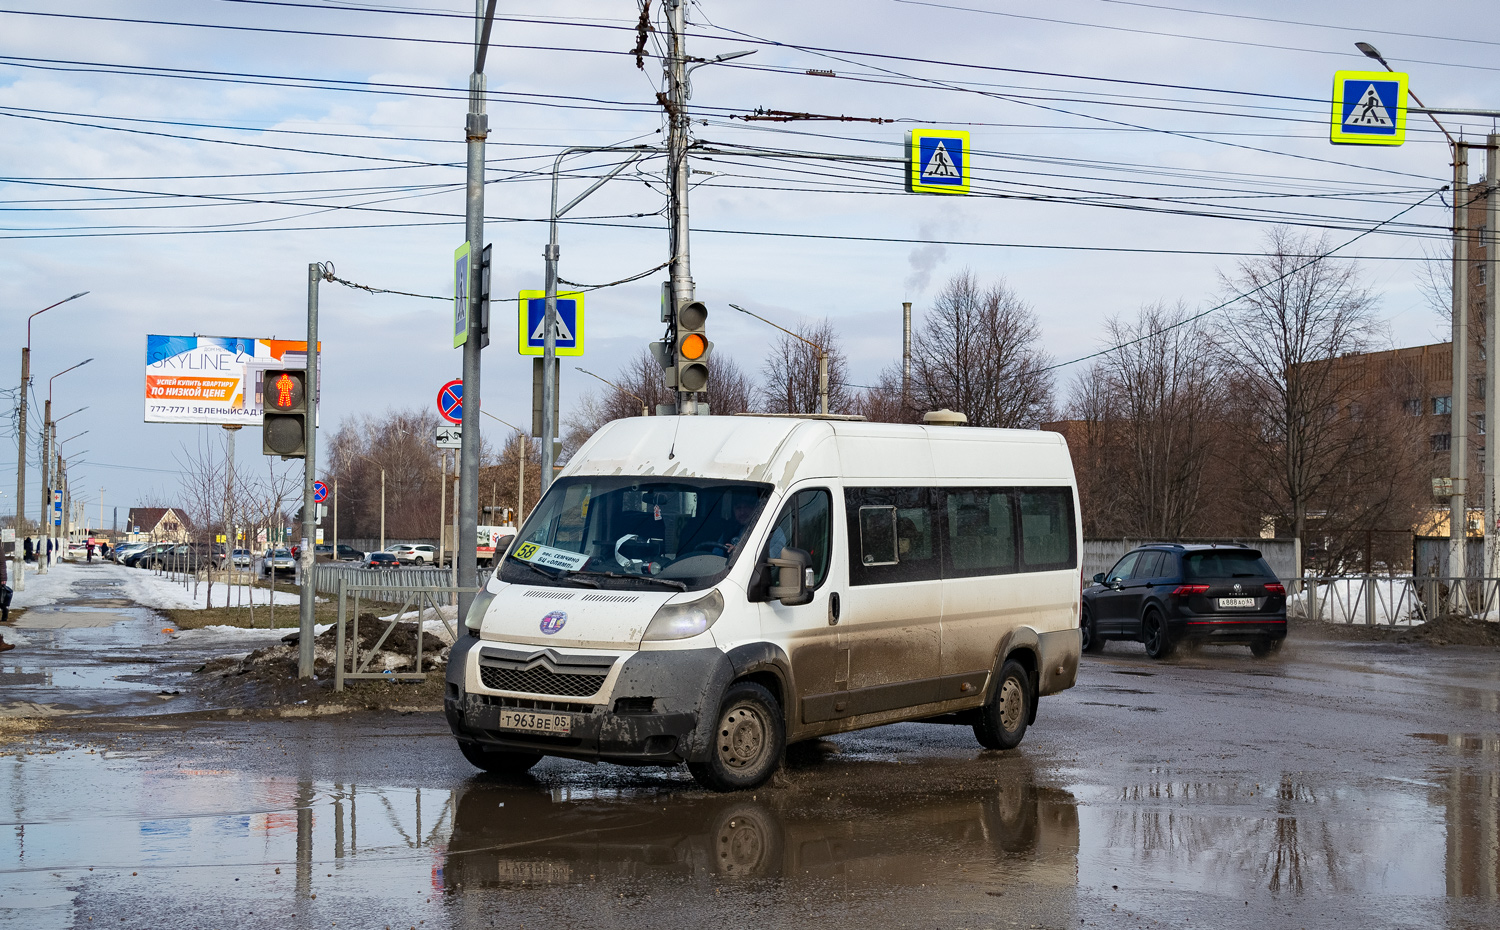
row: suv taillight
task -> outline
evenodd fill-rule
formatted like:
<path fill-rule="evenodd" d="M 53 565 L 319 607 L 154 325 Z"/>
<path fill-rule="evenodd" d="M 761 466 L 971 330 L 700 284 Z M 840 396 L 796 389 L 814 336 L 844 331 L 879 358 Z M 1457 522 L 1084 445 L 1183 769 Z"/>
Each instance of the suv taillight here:
<path fill-rule="evenodd" d="M 1187 596 L 1197 594 L 1204 594 L 1209 590 L 1209 586 L 1200 584 L 1183 584 L 1178 586 L 1171 592 L 1173 596 Z"/>
<path fill-rule="evenodd" d="M 1280 583 L 1268 583 L 1263 586 L 1267 595 L 1285 595 L 1285 587 Z"/>

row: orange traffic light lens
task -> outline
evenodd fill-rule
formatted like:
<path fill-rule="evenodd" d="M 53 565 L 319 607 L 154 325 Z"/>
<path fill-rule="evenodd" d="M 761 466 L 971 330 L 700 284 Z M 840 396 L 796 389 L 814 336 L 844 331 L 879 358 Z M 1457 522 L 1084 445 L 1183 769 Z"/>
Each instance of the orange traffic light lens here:
<path fill-rule="evenodd" d="M 695 333 L 691 333 L 682 340 L 680 347 L 681 356 L 689 360 L 697 360 L 706 353 L 707 343 L 702 335 Z"/>

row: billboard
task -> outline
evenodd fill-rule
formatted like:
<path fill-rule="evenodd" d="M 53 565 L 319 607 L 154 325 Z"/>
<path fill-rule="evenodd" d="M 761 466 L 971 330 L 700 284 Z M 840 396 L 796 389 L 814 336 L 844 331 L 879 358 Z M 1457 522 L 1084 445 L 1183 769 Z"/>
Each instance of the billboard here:
<path fill-rule="evenodd" d="M 147 335 L 145 390 L 145 421 L 164 423 L 224 424 L 260 426 L 262 417 L 262 382 L 264 371 L 306 367 L 306 341 L 227 337 Z"/>

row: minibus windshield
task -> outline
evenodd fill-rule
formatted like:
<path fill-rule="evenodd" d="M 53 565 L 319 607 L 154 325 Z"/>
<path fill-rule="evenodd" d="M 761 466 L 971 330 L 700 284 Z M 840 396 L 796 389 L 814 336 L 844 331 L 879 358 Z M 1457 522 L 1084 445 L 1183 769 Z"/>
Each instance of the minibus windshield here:
<path fill-rule="evenodd" d="M 693 590 L 709 587 L 721 580 L 744 548 L 771 492 L 769 484 L 706 479 L 579 476 L 557 480 L 527 521 L 496 577 L 510 583 L 633 589 L 652 587 Z"/>

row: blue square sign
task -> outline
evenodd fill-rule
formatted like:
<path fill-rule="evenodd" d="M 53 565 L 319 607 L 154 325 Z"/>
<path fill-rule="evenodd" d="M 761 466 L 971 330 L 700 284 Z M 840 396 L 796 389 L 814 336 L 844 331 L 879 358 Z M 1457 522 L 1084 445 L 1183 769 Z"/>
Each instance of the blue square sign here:
<path fill-rule="evenodd" d="M 1336 144 L 1399 145 L 1404 141 L 1406 112 L 1407 75 L 1396 72 L 1364 72 L 1340 71 L 1335 74 L 1330 140 Z"/>
<path fill-rule="evenodd" d="M 555 336 L 555 348 L 557 356 L 582 356 L 583 352 L 584 297 L 581 292 L 559 292 L 556 299 L 557 329 Z M 546 306 L 545 291 L 520 291 L 519 343 L 518 350 L 521 355 L 543 355 L 545 347 L 543 323 Z"/>

